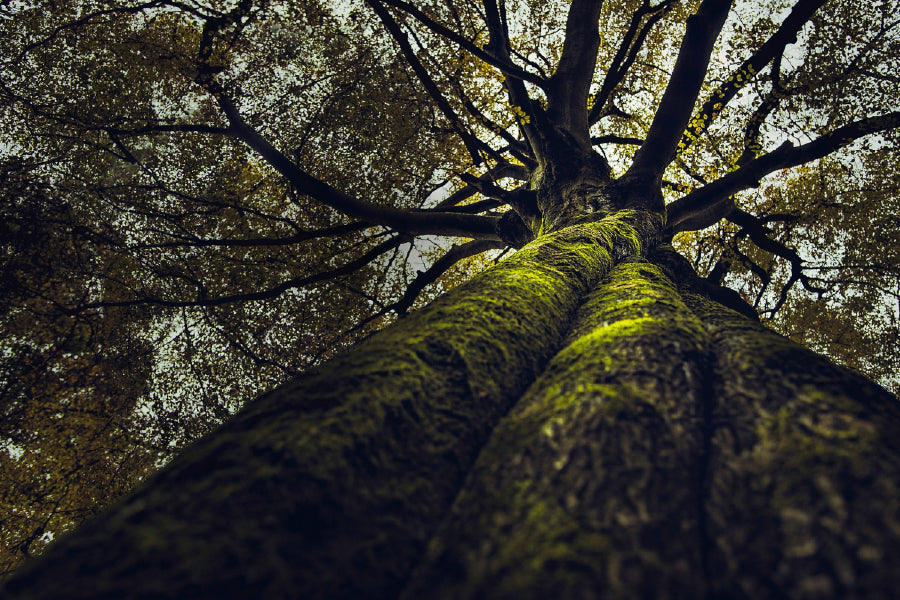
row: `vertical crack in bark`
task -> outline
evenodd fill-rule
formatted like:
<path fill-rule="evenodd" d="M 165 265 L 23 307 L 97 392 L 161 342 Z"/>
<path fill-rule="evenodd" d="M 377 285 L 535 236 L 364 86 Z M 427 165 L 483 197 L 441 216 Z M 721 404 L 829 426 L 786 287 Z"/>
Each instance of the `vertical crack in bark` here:
<path fill-rule="evenodd" d="M 480 443 L 474 449 L 475 458 L 466 471 L 462 475 L 462 480 L 457 488 L 452 501 L 448 506 L 443 516 L 439 519 L 424 545 L 426 549 L 434 543 L 439 536 L 451 526 L 452 509 L 457 503 L 462 495 L 476 465 L 497 427 L 518 405 L 527 391 L 527 385 L 520 394 L 505 407 L 495 424 Z M 422 552 L 419 558 L 399 584 L 397 598 L 405 600 L 417 597 L 415 585 L 417 577 L 427 566 L 428 552 Z M 564 327 L 564 331 L 537 371 L 539 377 L 543 373 L 551 359 L 563 348 L 573 331 L 578 311 L 587 299 L 586 293 L 581 299 L 577 308 L 571 312 Z"/>
<path fill-rule="evenodd" d="M 701 440 L 700 451 L 697 458 L 697 510 L 698 526 L 697 530 L 701 564 L 706 600 L 713 600 L 710 557 L 713 545 L 709 535 L 707 509 L 706 502 L 709 491 L 709 467 L 712 449 L 713 421 L 712 423 L 713 404 L 715 400 L 715 355 L 710 345 L 705 356 L 700 360 L 702 378 L 700 384 L 699 400 L 701 404 L 700 409 L 701 420 L 700 425 Z"/>
<path fill-rule="evenodd" d="M 718 373 L 717 358 L 711 337 L 706 336 L 703 353 L 697 360 L 700 377 L 697 392 L 700 442 L 696 459 L 696 512 L 698 521 L 696 535 L 700 556 L 700 565 L 704 588 L 703 597 L 707 600 L 714 598 L 712 560 L 714 545 L 710 532 L 708 508 L 707 502 L 710 491 L 710 473 L 713 447 L 714 421 L 713 416 L 716 399 L 719 392 L 717 381 Z M 689 312 L 702 324 L 702 319 L 685 295 L 698 293 L 701 283 L 693 269 L 685 260 L 668 245 L 655 247 L 650 253 L 653 259 L 677 286 L 680 298 Z"/>
<path fill-rule="evenodd" d="M 495 428 L 401 598 L 564 597 L 606 597 L 610 598 L 704 596 L 706 591 L 697 539 L 697 457 L 701 454 L 702 358 L 707 350 L 707 338 L 701 324 L 682 303 L 674 286 L 652 263 L 628 259 L 614 268 L 582 305 L 565 343 L 537 380 Z M 659 365 L 658 372 L 648 373 L 647 364 Z"/>
<path fill-rule="evenodd" d="M 592 244 L 598 244 L 607 255 L 609 262 L 599 265 L 594 265 L 595 269 L 592 273 L 580 273 L 574 269 L 568 276 L 582 279 L 584 284 L 590 281 L 593 285 L 579 286 L 582 291 L 570 308 L 567 316 L 559 322 L 560 334 L 550 346 L 552 350 L 544 356 L 534 372 L 535 377 L 522 386 L 522 392 L 508 403 L 491 429 L 473 449 L 475 458 L 462 475 L 461 480 L 453 496 L 453 500 L 439 519 L 424 544 L 425 549 L 430 548 L 443 531 L 450 529 L 450 520 L 452 516 L 452 507 L 457 504 L 465 489 L 467 483 L 472 477 L 472 472 L 493 434 L 497 424 L 503 421 L 518 405 L 527 389 L 545 370 L 552 357 L 556 355 L 566 344 L 572 334 L 579 311 L 588 298 L 592 289 L 606 274 L 613 264 L 612 254 L 622 242 L 621 238 L 622 232 L 621 225 L 613 222 L 611 229 L 605 229 L 602 224 L 593 226 L 606 237 L 593 240 Z M 399 598 L 417 598 L 416 582 L 427 567 L 428 552 L 423 552 L 399 583 L 397 589 Z M 583 233 L 579 236 L 576 231 L 573 240 L 587 241 L 587 236 Z M 576 256 L 580 250 L 571 246 L 568 250 Z M 570 228 L 570 234 L 578 228 Z M 589 231 L 593 227 L 588 225 Z"/>
<path fill-rule="evenodd" d="M 900 544 L 900 442 L 895 434 L 900 428 L 900 406 L 890 393 L 735 312 L 700 295 L 684 294 L 686 303 L 704 323 L 711 338 L 714 355 L 710 417 L 704 503 L 707 534 L 706 567 L 712 598 L 897 598 L 900 588 L 896 575 Z"/>

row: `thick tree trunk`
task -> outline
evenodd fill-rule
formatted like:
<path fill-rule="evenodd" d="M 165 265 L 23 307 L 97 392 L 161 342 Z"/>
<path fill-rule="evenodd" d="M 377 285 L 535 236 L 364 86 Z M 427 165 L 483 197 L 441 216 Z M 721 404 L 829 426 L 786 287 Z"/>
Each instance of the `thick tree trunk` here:
<path fill-rule="evenodd" d="M 447 598 L 900 597 L 900 501 L 896 482 L 900 481 L 900 411 L 892 395 L 696 293 L 689 279 L 673 282 L 673 269 L 638 256 L 635 229 L 613 216 L 542 236 L 511 258 L 314 372 L 253 402 L 226 427 L 191 449 L 131 498 L 56 545 L 9 580 L 1 598 Z"/>
<path fill-rule="evenodd" d="M 620 263 L 582 305 L 565 343 L 530 389 L 496 428 L 439 534 L 435 538 L 405 597 L 476 598 L 586 598 L 603 597 L 632 598 L 703 597 L 702 519 L 700 493 L 704 419 L 703 386 L 708 335 L 659 268 L 644 261 Z"/>
<path fill-rule="evenodd" d="M 701 297 L 690 295 L 685 299 L 710 332 L 712 353 L 709 455 L 705 509 L 708 522 L 711 589 L 718 598 L 899 598 L 900 592 L 900 406 L 895 397 L 869 381 Z"/>

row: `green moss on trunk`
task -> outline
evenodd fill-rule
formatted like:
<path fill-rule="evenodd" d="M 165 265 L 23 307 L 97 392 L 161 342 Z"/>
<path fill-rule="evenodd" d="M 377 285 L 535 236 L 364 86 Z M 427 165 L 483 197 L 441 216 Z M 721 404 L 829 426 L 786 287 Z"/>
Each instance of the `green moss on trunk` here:
<path fill-rule="evenodd" d="M 134 496 L 57 545 L 11 578 L 1 598 L 523 598 L 741 598 L 900 598 L 900 419 L 897 399 L 867 381 L 705 298 L 677 290 L 659 267 L 636 257 L 645 227 L 627 225 L 625 212 L 542 236 L 511 258 L 311 373 L 252 402 L 233 421 L 186 453 Z"/>
<path fill-rule="evenodd" d="M 564 347 L 492 435 L 439 535 L 434 539 L 404 598 L 631 598 L 702 597 L 704 586 L 700 539 L 698 484 L 702 450 L 702 379 L 707 337 L 699 321 L 682 303 L 676 290 L 655 265 L 634 261 L 617 266 L 581 308 Z"/>
<path fill-rule="evenodd" d="M 505 261 L 319 369 L 251 403 L 235 420 L 190 450 L 133 497 L 48 551 L 41 561 L 23 569 L 8 583 L 5 598 L 146 598 L 150 597 L 381 598 L 396 594 L 458 490 L 469 467 L 495 423 L 536 376 L 558 346 L 585 294 L 612 265 L 610 250 L 622 239 L 636 240 L 633 230 L 614 216 L 544 236 Z"/>

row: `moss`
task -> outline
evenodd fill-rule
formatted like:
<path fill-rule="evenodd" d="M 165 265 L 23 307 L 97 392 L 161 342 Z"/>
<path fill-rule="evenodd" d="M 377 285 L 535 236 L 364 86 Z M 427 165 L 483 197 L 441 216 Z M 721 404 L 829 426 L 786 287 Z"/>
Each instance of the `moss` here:
<path fill-rule="evenodd" d="M 545 597 L 549 592 L 571 597 L 571 591 L 580 587 L 578 577 L 571 577 L 572 572 L 578 569 L 591 570 L 613 550 L 610 539 L 602 534 L 585 528 L 554 499 L 542 498 L 526 484 L 513 496 L 514 504 L 506 509 L 508 515 L 518 523 L 499 547 L 493 559 L 496 563 L 506 565 L 499 574 L 503 581 L 489 582 L 485 587 L 489 590 L 498 584 L 509 597 L 528 597 L 539 593 Z M 558 573 L 559 577 L 547 577 L 547 573 Z"/>
<path fill-rule="evenodd" d="M 426 593 L 425 585 L 442 590 L 443 597 L 539 598 L 554 594 L 570 597 L 660 597 L 673 590 L 703 592 L 696 579 L 700 559 L 695 535 L 698 520 L 695 472 L 701 444 L 699 391 L 706 335 L 698 321 L 681 302 L 674 287 L 656 266 L 642 261 L 617 265 L 581 306 L 565 343 L 530 389 L 496 428 L 452 511 L 449 521 L 434 540 L 422 569 L 403 597 L 414 598 Z"/>
<path fill-rule="evenodd" d="M 563 339 L 576 310 L 588 292 L 613 265 L 611 251 L 623 245 L 637 252 L 637 234 L 620 216 L 611 215 L 596 222 L 577 225 L 537 239 L 506 260 L 316 370 L 252 402 L 224 428 L 183 455 L 146 488 L 92 528 L 49 551 L 40 575 L 23 572 L 15 586 L 42 586 L 53 597 L 53 581 L 65 581 L 93 598 L 122 597 L 142 583 L 134 576 L 117 580 L 118 573 L 139 573 L 150 590 L 165 584 L 171 595 L 196 596 L 197 588 L 253 588 L 260 597 L 385 597 L 395 595 L 457 491 L 492 427 L 539 373 Z M 170 540 L 164 550 L 158 540 Z"/>

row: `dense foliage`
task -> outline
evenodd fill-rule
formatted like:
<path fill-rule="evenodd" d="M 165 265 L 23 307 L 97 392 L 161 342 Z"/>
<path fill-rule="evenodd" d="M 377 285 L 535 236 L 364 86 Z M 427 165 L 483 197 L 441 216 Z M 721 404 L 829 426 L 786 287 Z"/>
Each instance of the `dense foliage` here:
<path fill-rule="evenodd" d="M 745 0 L 734 3 L 708 62 L 679 67 L 675 62 L 698 1 L 621 2 L 392 0 L 109 1 L 7 2 L 0 9 L 0 187 L 3 193 L 0 268 L 0 511 L 3 572 L 129 489 L 180 449 L 223 421 L 247 400 L 419 306 L 542 231 L 548 219 L 534 205 L 527 188 L 542 164 L 530 130 L 549 114 L 568 114 L 561 87 L 585 84 L 592 144 L 616 177 L 624 175 L 645 139 L 659 137 L 661 106 L 680 76 L 705 76 L 698 96 L 679 99 L 694 110 L 661 180 L 668 211 L 668 235 L 710 285 L 725 283 L 756 309 L 765 323 L 896 389 L 900 296 L 896 128 L 900 123 L 900 10 L 895 2 Z"/>

